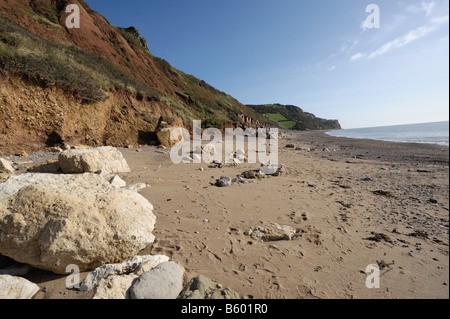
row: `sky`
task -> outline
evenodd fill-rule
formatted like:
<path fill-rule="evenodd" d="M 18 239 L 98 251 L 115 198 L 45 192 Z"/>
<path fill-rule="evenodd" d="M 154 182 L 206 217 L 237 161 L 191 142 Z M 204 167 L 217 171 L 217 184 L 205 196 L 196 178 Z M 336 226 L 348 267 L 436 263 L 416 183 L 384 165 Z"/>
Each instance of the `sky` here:
<path fill-rule="evenodd" d="M 110 0 L 87 0 L 90 6 L 104 16 L 114 25 L 124 27 L 135 26 L 149 42 L 149 48 L 153 55 L 163 58 L 176 68 L 204 80 L 216 88 L 229 94 L 245 104 L 266 104 L 275 103 L 295 105 L 320 117 L 339 120 L 343 128 L 353 128 L 442 121 L 449 121 L 449 0 L 281 0 L 132 0 L 128 1 Z"/>

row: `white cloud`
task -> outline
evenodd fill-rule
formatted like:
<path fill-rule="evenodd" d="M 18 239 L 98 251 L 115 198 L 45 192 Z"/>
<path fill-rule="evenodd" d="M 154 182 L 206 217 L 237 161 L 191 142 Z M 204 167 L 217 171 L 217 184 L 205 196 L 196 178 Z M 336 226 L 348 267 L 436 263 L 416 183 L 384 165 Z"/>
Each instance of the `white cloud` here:
<path fill-rule="evenodd" d="M 447 15 L 448 16 L 443 16 L 432 18 L 431 21 L 434 25 L 439 26 L 449 22 L 449 16 Z"/>
<path fill-rule="evenodd" d="M 435 7 L 435 2 L 432 2 L 428 3 L 422 2 L 422 9 L 425 11 L 426 15 L 426 16 L 430 16 L 433 12 Z"/>
<path fill-rule="evenodd" d="M 367 56 L 367 58 L 371 59 L 384 54 L 394 49 L 400 48 L 414 41 L 424 37 L 436 29 L 433 27 L 423 26 L 419 28 L 411 31 L 407 34 L 401 37 L 386 43 L 381 47 Z"/>
<path fill-rule="evenodd" d="M 366 55 L 364 54 L 363 54 L 359 52 L 360 53 L 358 53 L 354 55 L 350 58 L 352 60 L 350 61 L 355 61 L 364 57 Z"/>
<path fill-rule="evenodd" d="M 414 5 L 409 5 L 406 9 L 406 11 L 410 13 L 414 13 L 425 12 L 426 17 L 427 16 L 429 16 L 433 13 L 436 6 L 436 4 L 434 1 L 430 2 L 427 2 L 423 1 L 420 6 L 418 5 L 412 4 Z"/>
<path fill-rule="evenodd" d="M 437 17 L 431 19 L 429 25 L 425 25 L 411 31 L 404 35 L 386 43 L 376 50 L 369 54 L 357 53 L 351 57 L 351 61 L 355 61 L 364 57 L 371 59 L 382 55 L 394 49 L 400 48 L 426 36 L 436 30 L 441 26 L 449 22 L 449 15 L 445 16 Z M 429 4 L 428 8 L 429 7 L 434 7 L 434 5 Z"/>

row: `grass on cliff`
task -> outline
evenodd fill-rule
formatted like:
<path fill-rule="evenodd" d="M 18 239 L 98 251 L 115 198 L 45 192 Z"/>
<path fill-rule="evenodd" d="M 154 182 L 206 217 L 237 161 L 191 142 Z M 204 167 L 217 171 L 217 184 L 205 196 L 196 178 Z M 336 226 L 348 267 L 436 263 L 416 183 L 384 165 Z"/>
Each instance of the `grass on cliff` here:
<path fill-rule="evenodd" d="M 0 70 L 7 71 L 49 86 L 55 85 L 71 93 L 88 102 L 102 101 L 107 97 L 102 90 L 115 89 L 120 89 L 152 99 L 158 99 L 160 93 L 155 89 L 137 80 L 113 64 L 91 52 L 66 44 L 46 40 L 35 35 L 0 15 Z"/>

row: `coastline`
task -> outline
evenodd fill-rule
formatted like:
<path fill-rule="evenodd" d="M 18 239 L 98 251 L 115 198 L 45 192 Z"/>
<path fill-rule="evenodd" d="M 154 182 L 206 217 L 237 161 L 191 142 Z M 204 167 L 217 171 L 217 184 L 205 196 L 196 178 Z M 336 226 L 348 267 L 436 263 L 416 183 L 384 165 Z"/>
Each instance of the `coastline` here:
<path fill-rule="evenodd" d="M 448 147 L 426 144 L 413 144 L 335 137 L 327 135 L 324 131 L 295 132 L 279 143 L 279 162 L 284 164 L 286 170 L 283 175 L 220 188 L 212 185 L 222 175 L 233 177 L 245 171 L 258 168 L 259 164 L 241 164 L 235 167 L 210 167 L 205 164 L 172 164 L 167 151 L 153 147 L 136 149 L 120 149 L 131 168 L 132 173 L 119 174 L 128 184 L 142 182 L 151 185 L 140 193 L 153 204 L 157 220 L 154 233 L 156 241 L 144 250 L 141 254 L 165 254 L 186 269 L 185 282 L 198 274 L 205 275 L 238 292 L 245 299 L 345 299 L 448 298 L 449 264 L 448 256 L 449 166 Z M 34 299 L 88 299 L 91 295 L 65 289 L 65 277 L 33 269 L 25 278 L 35 282 L 43 288 Z M 257 240 L 248 235 L 249 229 L 272 223 L 289 226 L 299 230 L 295 239 L 266 242 Z M 381 269 L 381 289 L 369 289 L 365 286 L 366 266 L 377 263 Z M 310 149 L 310 152 L 286 148 L 287 143 Z M 374 193 L 381 190 L 393 197 Z M 23 173 L 29 163 L 21 167 Z"/>

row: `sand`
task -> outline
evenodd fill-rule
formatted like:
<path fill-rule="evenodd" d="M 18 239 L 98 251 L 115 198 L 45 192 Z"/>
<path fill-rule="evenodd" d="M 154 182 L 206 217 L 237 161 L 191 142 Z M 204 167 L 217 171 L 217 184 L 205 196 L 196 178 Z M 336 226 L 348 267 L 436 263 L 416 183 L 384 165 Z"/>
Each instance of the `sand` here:
<path fill-rule="evenodd" d="M 241 164 L 235 167 L 217 167 L 204 164 L 173 164 L 167 151 L 152 147 L 136 149 L 121 149 L 133 172 L 119 175 L 129 184 L 143 182 L 151 186 L 139 192 L 152 203 L 157 220 L 154 233 L 157 240 L 140 254 L 166 254 L 186 269 L 185 282 L 200 273 L 236 291 L 245 299 L 284 299 L 449 298 L 449 186 L 448 147 L 420 144 L 406 144 L 330 137 L 321 132 L 299 132 L 279 141 L 279 162 L 284 164 L 286 170 L 281 176 L 250 180 L 248 184 L 236 183 L 228 187 L 220 188 L 213 185 L 220 176 L 234 177 L 247 170 L 257 169 L 260 164 Z M 92 293 L 65 290 L 65 277 L 34 269 L 26 277 L 45 289 L 36 295 L 36 299 L 83 299 L 92 297 Z M 298 230 L 297 236 L 291 240 L 263 242 L 247 235 L 250 228 L 271 223 L 290 226 Z M 381 270 L 380 289 L 366 288 L 366 267 L 371 264 L 377 264 Z M 285 148 L 287 144 L 309 148 L 311 152 Z"/>

